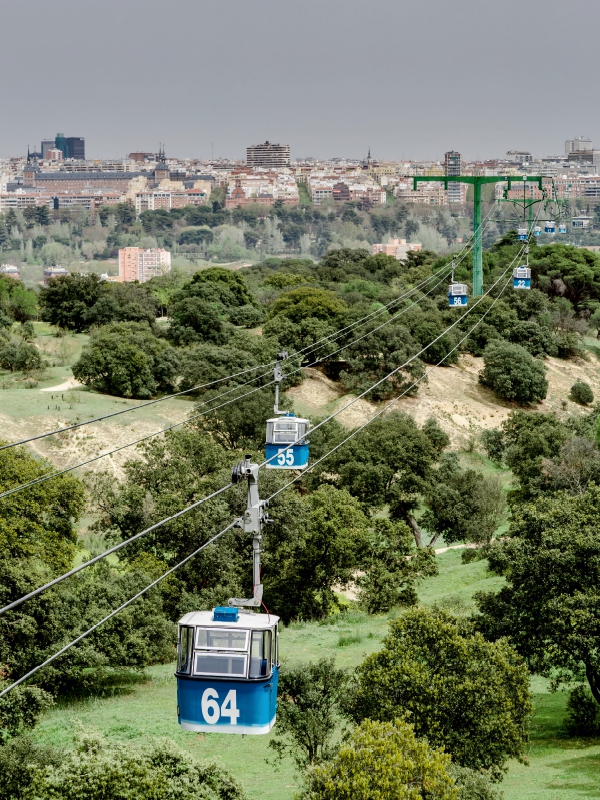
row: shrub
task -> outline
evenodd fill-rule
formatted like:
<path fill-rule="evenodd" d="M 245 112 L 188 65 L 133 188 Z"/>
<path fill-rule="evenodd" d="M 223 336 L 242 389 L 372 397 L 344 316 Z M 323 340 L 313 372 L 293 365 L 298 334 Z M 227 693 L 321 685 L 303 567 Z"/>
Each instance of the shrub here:
<path fill-rule="evenodd" d="M 34 341 L 36 337 L 34 325 L 31 321 L 27 320 L 21 324 L 20 328 L 18 332 L 23 341 L 30 343 Z"/>
<path fill-rule="evenodd" d="M 246 800 L 246 796 L 241 786 L 224 770 L 215 764 L 202 764 L 181 750 L 169 739 L 144 747 L 136 746 L 129 742 L 108 744 L 101 737 L 82 736 L 81 744 L 77 750 L 69 753 L 61 764 L 38 771 L 36 788 L 44 800 L 103 800 L 107 798 L 126 798 L 130 800 L 174 800 L 192 800 L 197 797 L 206 800 Z"/>
<path fill-rule="evenodd" d="M 585 686 L 579 685 L 571 692 L 566 705 L 567 711 L 566 727 L 571 735 L 584 736 L 596 736 L 600 735 L 600 706 L 596 701 L 589 690 Z"/>
<path fill-rule="evenodd" d="M 523 403 L 541 400 L 545 398 L 548 390 L 548 383 L 545 376 L 545 368 L 543 364 L 532 356 L 526 349 L 519 345 L 501 341 L 491 341 L 484 350 L 484 368 L 478 377 L 481 384 L 490 388 L 501 397 Z"/>
<path fill-rule="evenodd" d="M 42 356 L 36 347 L 32 344 L 22 341 L 19 343 L 12 341 L 4 345 L 0 350 L 0 367 L 8 370 L 12 372 L 17 371 L 28 373 L 36 369 L 40 369 L 43 364 Z"/>
<path fill-rule="evenodd" d="M 594 393 L 589 385 L 583 381 L 579 380 L 572 385 L 570 392 L 570 398 L 575 402 L 581 405 L 587 405 L 593 402 L 594 398 Z"/>
<path fill-rule="evenodd" d="M 500 800 L 504 797 L 503 793 L 493 787 L 491 780 L 486 774 L 452 763 L 448 768 L 449 775 L 455 780 L 456 789 L 458 790 L 457 800 Z"/>

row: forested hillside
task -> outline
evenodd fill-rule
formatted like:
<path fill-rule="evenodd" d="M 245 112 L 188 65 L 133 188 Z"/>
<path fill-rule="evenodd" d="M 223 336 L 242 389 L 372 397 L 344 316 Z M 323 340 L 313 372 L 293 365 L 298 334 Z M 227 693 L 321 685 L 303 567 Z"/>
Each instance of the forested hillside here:
<path fill-rule="evenodd" d="M 484 252 L 484 296 L 459 309 L 447 306 L 451 259 L 428 250 L 410 254 L 405 262 L 357 248 L 330 249 L 318 260 L 269 258 L 238 271 L 214 266 L 190 274 L 177 270 L 144 284 L 115 284 L 77 273 L 51 280 L 39 293 L 10 278 L 0 278 L 0 393 L 29 389 L 38 398 L 60 356 L 41 349 L 42 324 L 60 340 L 78 341 L 71 393 L 130 406 L 183 392 L 186 412 L 172 429 L 139 443 L 119 474 L 108 466 L 89 472 L 76 457 L 62 474 L 27 445 L 0 449 L 0 605 L 5 606 L 116 545 L 127 545 L 0 616 L 0 690 L 33 669 L 230 525 L 246 506 L 245 486 L 229 486 L 232 467 L 250 453 L 262 461 L 266 420 L 273 414 L 273 362 L 285 350 L 282 404 L 291 410 L 308 382 L 320 376 L 342 401 L 312 414 L 311 468 L 301 474 L 261 470 L 260 497 L 271 498 L 262 554 L 264 602 L 291 632 L 361 621 L 365 631 L 376 630 L 376 641 L 350 663 L 335 663 L 294 637 L 282 669 L 278 720 L 271 747 L 306 800 L 338 797 L 349 770 L 398 787 L 414 779 L 422 796 L 467 800 L 498 798 L 505 774 L 528 759 L 532 716 L 531 675 L 569 691 L 562 732 L 588 740 L 600 735 L 600 659 L 597 651 L 599 554 L 600 404 L 595 404 L 596 342 L 600 327 L 600 259 L 584 249 L 531 243 L 532 290 L 513 291 L 512 267 L 522 262 L 522 247 L 511 230 Z M 57 747 L 38 725 L 67 707 L 81 709 L 95 698 L 119 697 L 175 659 L 176 623 L 184 613 L 252 595 L 251 542 L 239 528 L 235 527 L 0 700 L 2 798 L 67 797 L 95 800 L 109 790 L 120 798 L 133 771 L 131 796 L 243 798 L 247 789 L 223 769 L 191 758 L 177 732 L 178 746 L 151 739 L 125 748 L 118 737 L 87 730 L 76 748 Z M 503 414 L 461 439 L 449 435 L 449 420 L 421 413 L 429 380 L 466 362 L 478 364 L 478 385 Z M 460 544 L 465 571 L 475 566 L 486 579 L 465 603 L 422 599 L 440 575 L 439 549 Z M 578 376 L 552 408 L 541 405 L 549 392 L 549 368 Z M 370 414 L 358 429 L 338 412 L 364 398 Z M 472 266 L 468 249 L 459 257 L 454 278 L 468 283 Z M 78 425 L 87 421 L 65 400 L 57 419 Z M 410 406 L 393 405 L 398 398 L 410 398 Z M 3 444 L 20 437 L 6 430 Z"/>

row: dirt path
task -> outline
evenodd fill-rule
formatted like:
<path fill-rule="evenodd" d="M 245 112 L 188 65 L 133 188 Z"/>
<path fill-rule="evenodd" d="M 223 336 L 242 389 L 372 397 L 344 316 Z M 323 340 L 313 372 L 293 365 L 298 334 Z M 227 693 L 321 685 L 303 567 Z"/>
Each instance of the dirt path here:
<path fill-rule="evenodd" d="M 69 390 L 83 385 L 73 377 L 63 383 L 55 386 L 51 387 L 44 388 L 39 391 L 43 392 L 61 392 Z"/>

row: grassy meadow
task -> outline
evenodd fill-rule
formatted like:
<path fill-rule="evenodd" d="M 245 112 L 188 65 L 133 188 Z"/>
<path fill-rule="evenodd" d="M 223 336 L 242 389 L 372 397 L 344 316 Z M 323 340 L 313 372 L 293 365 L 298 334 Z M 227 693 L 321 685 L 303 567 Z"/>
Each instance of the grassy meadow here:
<path fill-rule="evenodd" d="M 270 736 L 242 737 L 213 734 L 206 735 L 182 731 L 176 723 L 176 688 L 173 664 L 150 668 L 138 684 L 125 687 L 113 697 L 95 698 L 59 705 L 45 715 L 35 733 L 41 741 L 68 746 L 83 727 L 97 729 L 108 737 L 124 740 L 168 736 L 199 759 L 216 759 L 242 782 L 251 798 L 270 800 L 291 800 L 299 787 L 299 777 L 290 759 L 275 765 L 269 745 Z M 562 730 L 566 693 L 549 693 L 546 680 L 533 676 L 532 683 L 536 707 L 527 766 L 512 762 L 502 786 L 506 800 L 581 800 L 600 797 L 600 740 L 569 739 Z M 367 654 L 377 650 L 386 631 L 390 615 L 371 617 L 351 610 L 324 623 L 292 624 L 282 632 L 280 650 L 284 664 L 332 656 L 339 665 L 351 668 L 359 664 Z M 421 585 L 420 600 L 424 605 L 439 604 L 452 610 L 465 611 L 471 606 L 473 593 L 480 590 L 492 590 L 501 585 L 502 579 L 489 573 L 484 560 L 463 565 L 460 550 L 450 550 L 438 556 L 440 574 Z"/>

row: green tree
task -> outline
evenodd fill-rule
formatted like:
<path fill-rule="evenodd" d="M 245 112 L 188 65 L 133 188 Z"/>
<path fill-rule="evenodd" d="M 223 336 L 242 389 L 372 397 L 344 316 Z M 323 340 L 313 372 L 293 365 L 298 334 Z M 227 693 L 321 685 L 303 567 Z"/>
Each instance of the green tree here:
<path fill-rule="evenodd" d="M 441 534 L 447 544 L 463 541 L 480 544 L 489 545 L 496 530 L 503 520 L 506 506 L 506 497 L 500 482 L 496 476 L 486 476 L 477 470 L 460 468 L 456 454 L 451 453 L 442 455 L 439 468 L 432 474 L 425 495 L 427 508 L 420 522 L 433 534 L 430 547 Z"/>
<path fill-rule="evenodd" d="M 535 503 L 514 508 L 509 539 L 491 550 L 489 567 L 505 575 L 506 585 L 497 593 L 482 594 L 477 598 L 482 616 L 478 625 L 490 638 L 508 637 L 534 672 L 551 677 L 554 684 L 587 681 L 596 701 L 600 704 L 600 652 L 598 646 L 600 631 L 600 540 L 597 529 L 597 521 L 600 514 L 600 488 L 592 484 L 584 494 L 572 496 L 565 494 L 540 498 Z"/>
<path fill-rule="evenodd" d="M 36 292 L 25 288 L 23 283 L 12 278 L 0 275 L 0 311 L 13 320 L 23 323 L 37 316 L 37 296 Z"/>
<path fill-rule="evenodd" d="M 509 400 L 515 400 L 521 403 L 535 402 L 545 398 L 548 390 L 548 383 L 546 379 L 544 365 L 539 361 L 533 358 L 527 350 L 519 345 L 495 341 L 491 341 L 487 346 L 484 352 L 484 368 L 479 377 L 480 383 L 496 392 L 499 396 Z"/>
<path fill-rule="evenodd" d="M 307 774 L 305 791 L 300 795 L 301 800 L 405 800 L 457 800 L 458 796 L 452 778 L 449 773 L 450 757 L 440 749 L 433 749 L 425 739 L 417 738 L 413 727 L 400 719 L 387 722 L 377 722 L 366 720 L 354 730 L 348 741 L 330 761 L 316 767 Z"/>
<path fill-rule="evenodd" d="M 269 319 L 279 316 L 286 317 L 296 324 L 308 318 L 314 318 L 328 322 L 337 321 L 347 310 L 347 304 L 331 291 L 310 287 L 299 287 L 288 292 L 281 294 L 273 304 L 269 313 Z"/>
<path fill-rule="evenodd" d="M 373 522 L 367 536 L 367 547 L 361 558 L 361 567 L 364 573 L 355 580 L 359 588 L 359 601 L 372 613 L 388 612 L 393 606 L 417 604 L 418 599 L 415 587 L 423 577 L 437 575 L 437 568 L 433 551 L 429 549 L 416 549 L 412 532 L 404 521 L 394 522 L 388 519 L 376 518 Z"/>
<path fill-rule="evenodd" d="M 43 360 L 39 351 L 34 345 L 23 341 L 18 341 L 12 340 L 0 347 L 0 367 L 8 370 L 12 372 L 16 371 L 27 373 L 39 369 L 43 366 Z"/>
<path fill-rule="evenodd" d="M 86 329 L 89 324 L 87 314 L 88 310 L 108 291 L 108 284 L 102 282 L 97 274 L 84 275 L 75 273 L 70 275 L 50 279 L 48 286 L 41 289 L 39 301 L 43 320 L 66 330 L 80 332 Z"/>
<path fill-rule="evenodd" d="M 489 456 L 497 462 L 503 461 L 508 465 L 519 482 L 519 486 L 509 492 L 509 502 L 514 503 L 532 498 L 545 488 L 547 480 L 544 465 L 548 459 L 553 459 L 559 455 L 564 444 L 570 437 L 570 430 L 553 414 L 530 414 L 519 410 L 511 413 L 498 429 L 486 432 L 482 439 Z"/>
<path fill-rule="evenodd" d="M 316 662 L 300 663 L 288 666 L 284 664 L 280 672 L 278 692 L 281 699 L 278 703 L 276 737 L 269 742 L 269 746 L 281 757 L 289 751 L 300 770 L 328 758 L 335 752 L 332 739 L 340 723 L 339 703 L 349 679 L 345 669 L 336 668 L 333 658 L 323 658 Z"/>
<path fill-rule="evenodd" d="M 35 686 L 21 686 L 17 687 L 0 699 L 0 749 L 13 738 L 21 735 L 34 728 L 42 712 L 53 704 L 53 698 L 49 693 Z M 11 682 L 7 680 L 0 680 L 0 690 L 5 689 Z"/>
<path fill-rule="evenodd" d="M 80 359 L 73 367 L 73 375 L 83 383 L 103 392 L 123 397 L 148 398 L 160 392 L 168 392 L 173 389 L 178 367 L 178 358 L 174 349 L 164 341 L 155 337 L 147 324 L 131 322 L 122 322 L 105 325 L 91 335 L 89 344 L 84 347 Z"/>
<path fill-rule="evenodd" d="M 222 267 L 212 267 L 208 269 L 199 271 L 195 273 L 190 284 L 197 287 L 207 282 L 215 284 L 220 284 L 227 288 L 232 295 L 237 306 L 252 305 L 256 304 L 256 300 L 248 290 L 242 277 L 234 272 Z"/>
<path fill-rule="evenodd" d="M 77 536 L 76 525 L 85 505 L 85 494 L 83 484 L 72 475 L 63 475 L 3 499 L 0 520 L 0 554 L 8 561 L 32 558 L 39 559 L 54 575 L 69 568 L 76 551 Z M 54 469 L 50 463 L 39 457 L 35 458 L 23 447 L 0 450 L 0 491 L 6 491 L 47 474 Z"/>
<path fill-rule="evenodd" d="M 309 483 L 316 480 L 332 483 L 347 490 L 369 509 L 379 509 L 388 504 L 393 519 L 400 519 L 406 521 L 413 532 L 417 546 L 423 546 L 421 533 L 414 514 L 419 505 L 421 493 L 426 489 L 431 469 L 449 442 L 448 438 L 432 419 L 419 429 L 410 415 L 394 412 L 376 420 L 358 434 L 341 449 L 332 454 L 325 464 L 317 466 L 307 479 Z"/>
<path fill-rule="evenodd" d="M 227 337 L 225 327 L 218 314 L 211 304 L 198 297 L 189 297 L 172 304 L 170 311 L 171 321 L 168 332 L 169 339 L 176 344 L 189 344 L 199 341 L 211 342 L 215 344 L 223 344 Z"/>
<path fill-rule="evenodd" d="M 486 770 L 499 780 L 508 758 L 522 759 L 525 751 L 529 718 L 533 710 L 527 669 L 513 648 L 503 639 L 491 644 L 475 631 L 469 621 L 457 619 L 442 610 L 408 609 L 399 619 L 390 623 L 390 632 L 384 640 L 382 650 L 368 657 L 357 670 L 355 687 L 348 697 L 347 710 L 354 722 L 370 719 L 390 722 L 404 714 L 409 714 L 417 735 L 426 737 L 432 746 L 445 748 L 459 764 L 478 770 Z"/>

